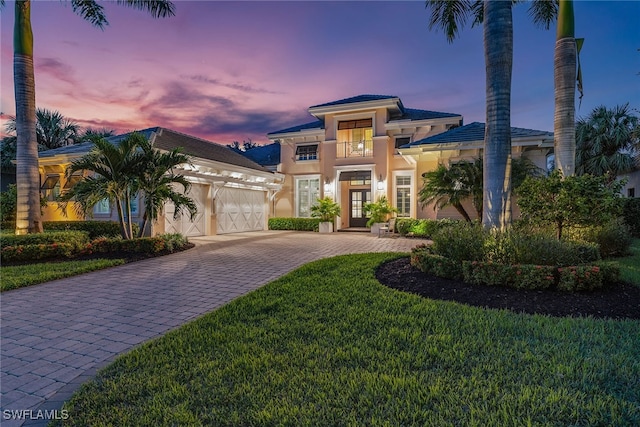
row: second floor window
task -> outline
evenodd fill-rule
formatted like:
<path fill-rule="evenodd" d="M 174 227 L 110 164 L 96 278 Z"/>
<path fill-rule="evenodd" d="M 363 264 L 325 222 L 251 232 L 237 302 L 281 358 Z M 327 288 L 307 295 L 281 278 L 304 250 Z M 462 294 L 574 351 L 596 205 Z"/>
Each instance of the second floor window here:
<path fill-rule="evenodd" d="M 338 122 L 337 141 L 338 145 L 337 150 L 337 157 L 368 157 L 373 156 L 373 137 L 372 118 L 358 120 L 344 121 Z"/>
<path fill-rule="evenodd" d="M 312 145 L 305 145 L 297 146 L 296 151 L 296 161 L 314 160 L 318 160 L 318 147 L 317 143 Z"/>

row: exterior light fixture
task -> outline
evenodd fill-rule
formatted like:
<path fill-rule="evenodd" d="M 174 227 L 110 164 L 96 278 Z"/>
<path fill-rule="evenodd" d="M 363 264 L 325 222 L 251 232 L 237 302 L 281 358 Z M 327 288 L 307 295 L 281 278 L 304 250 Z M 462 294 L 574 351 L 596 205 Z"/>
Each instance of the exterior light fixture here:
<path fill-rule="evenodd" d="M 377 190 L 382 191 L 384 188 L 383 183 L 382 176 L 380 173 L 377 183 Z"/>
<path fill-rule="evenodd" d="M 331 182 L 329 178 L 327 178 L 329 177 L 325 178 L 324 188 L 324 192 L 326 193 L 330 193 L 331 191 Z"/>

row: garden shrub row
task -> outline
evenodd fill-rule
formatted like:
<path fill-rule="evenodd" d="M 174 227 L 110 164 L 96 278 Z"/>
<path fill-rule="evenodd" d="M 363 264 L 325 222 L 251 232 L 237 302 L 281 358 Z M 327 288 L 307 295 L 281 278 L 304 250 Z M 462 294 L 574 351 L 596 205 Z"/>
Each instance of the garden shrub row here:
<path fill-rule="evenodd" d="M 306 218 L 284 217 L 276 217 L 274 218 L 269 218 L 268 225 L 269 230 L 283 230 L 306 231 L 318 231 L 319 229 L 320 218 Z"/>
<path fill-rule="evenodd" d="M 625 223 L 629 229 L 632 236 L 640 239 L 640 198 L 626 198 L 624 201 L 623 212 L 623 216 Z"/>
<path fill-rule="evenodd" d="M 88 233 L 90 239 L 94 239 L 101 236 L 112 237 L 116 237 L 121 235 L 119 223 L 116 221 L 104 221 L 90 220 L 86 221 L 80 220 L 75 221 L 47 221 L 43 222 L 43 231 L 69 231 L 71 230 L 84 231 Z M 15 221 L 4 221 L 0 226 L 1 230 L 15 230 Z M 137 235 L 139 228 L 139 224 L 135 223 L 131 226 L 133 227 L 134 235 Z"/>
<path fill-rule="evenodd" d="M 167 234 L 150 237 L 126 240 L 119 237 L 100 237 L 91 241 L 86 237 L 86 233 L 80 232 L 58 232 L 59 234 L 78 233 L 85 237 L 83 244 L 73 243 L 62 243 L 54 242 L 9 246 L 2 247 L 0 254 L 0 262 L 5 263 L 20 263 L 53 259 L 72 258 L 84 255 L 113 253 L 144 254 L 157 254 L 163 252 L 171 253 L 184 247 L 188 242 L 186 238 L 179 234 Z M 39 236 L 47 235 L 52 233 L 40 233 Z"/>
<path fill-rule="evenodd" d="M 434 254 L 427 247 L 418 247 L 411 251 L 411 264 L 423 272 L 441 277 L 453 279 L 461 279 L 468 283 L 495 286 L 505 286 L 520 289 L 536 290 L 541 289 L 555 289 L 568 292 L 593 290 L 601 287 L 605 284 L 619 281 L 620 275 L 619 269 L 614 263 L 604 262 L 599 262 L 588 265 L 561 267 L 546 265 L 518 264 L 504 264 L 492 262 L 474 261 L 466 261 L 458 262 L 440 255 Z"/>
<path fill-rule="evenodd" d="M 68 244 L 74 247 L 80 248 L 87 244 L 90 239 L 88 233 L 83 231 L 50 231 L 48 232 L 22 235 L 8 234 L 4 234 L 0 235 L 0 248 L 4 248 L 10 246 L 20 246 L 62 244 Z"/>

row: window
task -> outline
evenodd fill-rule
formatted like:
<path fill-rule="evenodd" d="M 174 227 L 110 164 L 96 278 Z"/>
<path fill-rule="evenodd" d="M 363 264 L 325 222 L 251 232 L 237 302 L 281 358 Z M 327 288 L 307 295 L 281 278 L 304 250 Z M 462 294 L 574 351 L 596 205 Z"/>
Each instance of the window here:
<path fill-rule="evenodd" d="M 95 205 L 93 210 L 95 215 L 96 214 L 109 215 L 110 213 L 110 206 L 109 199 L 106 198 L 101 200 Z"/>
<path fill-rule="evenodd" d="M 373 156 L 373 137 L 372 118 L 366 119 L 347 121 L 342 121 L 338 123 L 337 142 L 337 158 L 352 157 L 369 157 Z"/>
<path fill-rule="evenodd" d="M 396 150 L 400 148 L 403 145 L 408 144 L 411 142 L 411 138 L 409 137 L 399 137 L 395 139 L 395 148 Z"/>
<path fill-rule="evenodd" d="M 132 196 L 130 201 L 131 215 L 134 216 L 138 215 L 139 205 L 139 198 L 137 194 L 133 196 Z"/>
<path fill-rule="evenodd" d="M 44 198 L 49 201 L 55 201 L 60 193 L 60 175 L 49 175 L 45 180 L 41 187 L 41 191 Z"/>
<path fill-rule="evenodd" d="M 635 188 L 628 188 L 627 191 L 627 197 L 632 198 L 636 197 L 635 196 Z"/>
<path fill-rule="evenodd" d="M 311 217 L 311 208 L 317 201 L 320 195 L 320 177 L 301 177 L 296 179 L 295 193 L 296 207 L 296 217 Z"/>
<path fill-rule="evenodd" d="M 551 153 L 546 156 L 546 166 L 547 174 L 550 174 L 555 168 L 555 154 L 553 153 Z"/>
<path fill-rule="evenodd" d="M 398 175 L 395 177 L 396 199 L 396 208 L 398 209 L 397 216 L 400 217 L 411 217 L 411 186 L 412 177 L 409 175 Z"/>
<path fill-rule="evenodd" d="M 317 160 L 318 156 L 318 144 L 312 145 L 305 145 L 297 146 L 296 151 L 296 161 Z"/>

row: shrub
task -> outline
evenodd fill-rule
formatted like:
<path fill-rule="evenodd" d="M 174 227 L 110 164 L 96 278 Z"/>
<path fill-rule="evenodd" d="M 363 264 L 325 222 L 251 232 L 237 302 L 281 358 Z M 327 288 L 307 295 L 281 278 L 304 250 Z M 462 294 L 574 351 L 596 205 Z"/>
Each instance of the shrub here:
<path fill-rule="evenodd" d="M 411 260 L 411 265 L 428 274 L 432 274 L 441 277 L 453 279 L 458 279 L 462 278 L 462 271 L 460 263 L 445 257 L 438 255 L 432 254 L 428 248 L 421 248 L 420 247 L 412 249 Z"/>
<path fill-rule="evenodd" d="M 431 238 L 436 231 L 441 228 L 453 225 L 456 225 L 461 222 L 457 220 L 443 219 L 439 220 L 423 219 L 399 218 L 396 222 L 396 231 L 402 236 L 407 236 L 427 238 Z"/>
<path fill-rule="evenodd" d="M 77 230 L 86 231 L 89 235 L 89 239 L 94 239 L 101 236 L 112 237 L 116 237 L 121 235 L 119 222 L 113 221 L 99 221 L 93 220 L 85 221 L 81 220 L 79 221 L 52 221 L 44 222 L 43 225 L 44 230 Z M 137 235 L 139 231 L 139 225 L 136 223 L 132 223 L 134 235 Z"/>
<path fill-rule="evenodd" d="M 284 217 L 277 217 L 275 218 L 269 218 L 268 225 L 269 230 L 283 230 L 306 231 L 318 231 L 319 227 L 320 218 L 306 218 Z"/>
<path fill-rule="evenodd" d="M 624 223 L 628 226 L 631 233 L 634 237 L 640 238 L 640 198 L 624 198 L 623 213 Z"/>
<path fill-rule="evenodd" d="M 156 254 L 163 252 L 173 252 L 183 247 L 188 243 L 187 239 L 179 234 L 165 234 L 152 237 L 147 237 L 132 239 L 123 239 L 119 237 L 110 238 L 102 237 L 95 239 L 86 245 L 82 252 L 83 254 L 104 253 L 128 253 L 133 254 L 137 253 Z"/>
<path fill-rule="evenodd" d="M 490 262 L 464 261 L 462 265 L 463 275 L 465 282 L 474 284 L 483 284 L 491 286 L 506 286 L 521 289 L 527 289 L 531 290 L 551 288 L 555 283 L 555 278 L 554 273 L 557 268 L 549 266 L 518 264 L 513 265 L 507 264 L 502 264 Z"/>
<path fill-rule="evenodd" d="M 28 262 L 32 261 L 36 261 L 53 258 L 70 258 L 77 253 L 79 249 L 74 244 L 66 243 L 54 243 L 46 244 L 32 244 L 16 246 L 8 246 L 2 247 L 0 254 L 0 259 L 2 263 Z"/>
<path fill-rule="evenodd" d="M 15 246 L 41 245 L 60 244 L 68 244 L 76 248 L 80 248 L 90 241 L 87 233 L 82 231 L 47 231 L 49 232 L 22 235 L 6 234 L 0 235 L 0 247 Z"/>
<path fill-rule="evenodd" d="M 603 275 L 599 266 L 569 266 L 571 267 L 558 268 L 559 277 L 558 278 L 557 289 L 568 292 L 591 290 L 601 288 L 603 284 Z"/>
<path fill-rule="evenodd" d="M 440 255 L 460 263 L 465 260 L 470 261 L 483 261 L 485 233 L 481 225 L 477 223 L 460 222 L 454 225 L 439 228 L 432 237 L 433 242 L 432 249 L 433 253 Z"/>

